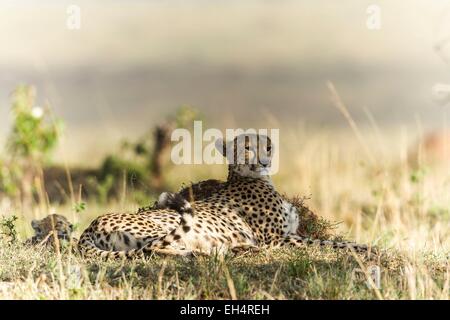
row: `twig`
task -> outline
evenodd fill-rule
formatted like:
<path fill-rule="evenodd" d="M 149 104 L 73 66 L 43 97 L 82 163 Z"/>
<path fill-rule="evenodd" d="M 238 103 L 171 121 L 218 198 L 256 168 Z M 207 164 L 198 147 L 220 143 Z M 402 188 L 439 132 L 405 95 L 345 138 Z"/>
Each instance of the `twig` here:
<path fill-rule="evenodd" d="M 360 131 L 356 123 L 353 119 L 350 113 L 339 95 L 332 82 L 328 81 L 327 84 L 332 96 L 332 101 L 334 105 L 343 115 L 346 119 L 356 136 L 359 142 L 363 148 L 371 164 L 375 164 L 375 159 L 372 154 L 370 150 L 364 140 L 363 136 Z"/>
<path fill-rule="evenodd" d="M 237 296 L 235 287 L 234 282 L 231 276 L 228 268 L 224 262 L 223 264 L 223 271 L 224 271 L 227 282 L 227 283 L 231 297 L 232 300 L 237 300 Z"/>

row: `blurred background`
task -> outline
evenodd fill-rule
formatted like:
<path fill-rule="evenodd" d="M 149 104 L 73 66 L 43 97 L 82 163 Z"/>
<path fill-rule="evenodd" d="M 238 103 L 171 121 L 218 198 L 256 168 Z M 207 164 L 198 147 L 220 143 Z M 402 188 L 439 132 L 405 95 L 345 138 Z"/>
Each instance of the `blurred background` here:
<path fill-rule="evenodd" d="M 11 94 L 18 84 L 35 85 L 38 105 L 49 104 L 57 116 L 65 120 L 64 150 L 68 163 L 93 164 L 102 160 L 102 156 L 121 139 L 140 136 L 181 105 L 193 106 L 206 116 L 210 127 L 275 127 L 302 126 L 326 129 L 348 128 L 348 124 L 331 102 L 327 81 L 333 83 L 358 125 L 362 127 L 375 123 L 382 129 L 405 127 L 441 128 L 447 124 L 448 107 L 432 98 L 435 84 L 450 84 L 450 45 L 446 48 L 446 40 L 450 35 L 450 1 L 436 0 L 391 1 L 331 0 L 297 1 L 170 1 L 106 0 L 95 3 L 91 1 L 12 1 L 0 0 L 0 135 L 3 143 L 9 130 Z M 81 8 L 81 27 L 78 31 L 67 28 L 67 8 L 71 3 Z M 380 9 L 380 29 L 373 30 L 367 27 L 369 5 L 377 5 Z M 58 147 L 56 160 L 61 159 L 62 153 Z"/>
<path fill-rule="evenodd" d="M 0 0 L 0 234 L 24 237 L 34 234 L 29 221 L 55 213 L 63 214 L 81 230 L 97 216 L 106 212 L 135 212 L 139 207 L 152 205 L 162 191 L 178 191 L 194 182 L 212 179 L 226 180 L 226 165 L 175 165 L 171 160 L 171 131 L 181 127 L 191 129 L 194 120 L 204 120 L 203 128 L 279 128 L 279 172 L 272 178 L 277 190 L 300 207 L 302 225 L 298 233 L 314 237 L 333 234 L 357 241 L 409 250 L 414 258 L 422 248 L 448 257 L 450 230 L 450 0 L 370 0 L 238 1 L 234 0 L 172 1 L 153 0 L 51 1 Z M 18 232 L 12 227 L 17 219 Z M 76 27 L 78 8 L 80 25 Z"/>
<path fill-rule="evenodd" d="M 97 0 L 0 0 L 0 283 L 17 292 L 10 295 L 0 287 L 0 297 L 51 299 L 138 297 L 202 299 L 212 297 L 226 298 L 236 289 L 240 298 L 365 299 L 374 297 L 392 299 L 450 299 L 450 0 Z M 74 224 L 76 238 L 97 216 L 112 212 L 138 212 L 138 208 L 152 206 L 163 190 L 192 195 L 188 187 L 194 182 L 193 198 L 199 200 L 217 192 L 228 175 L 226 165 L 175 165 L 171 160 L 171 134 L 175 128 L 192 128 L 193 120 L 204 120 L 203 128 L 246 128 L 279 129 L 279 172 L 272 178 L 278 192 L 298 209 L 300 223 L 296 234 L 317 239 L 342 239 L 378 246 L 384 254 L 376 261 L 363 261 L 372 276 L 374 263 L 381 266 L 381 290 L 367 289 L 361 271 L 366 269 L 359 259 L 313 248 L 285 260 L 284 254 L 256 256 L 254 260 L 236 260 L 236 267 L 220 269 L 215 259 L 201 267 L 176 263 L 155 267 L 146 264 L 143 268 L 95 264 L 91 268 L 68 255 L 50 255 L 19 243 L 36 234 L 31 222 L 57 212 Z M 75 274 L 90 275 L 84 280 L 73 280 Z M 201 275 L 198 281 L 185 274 Z"/>

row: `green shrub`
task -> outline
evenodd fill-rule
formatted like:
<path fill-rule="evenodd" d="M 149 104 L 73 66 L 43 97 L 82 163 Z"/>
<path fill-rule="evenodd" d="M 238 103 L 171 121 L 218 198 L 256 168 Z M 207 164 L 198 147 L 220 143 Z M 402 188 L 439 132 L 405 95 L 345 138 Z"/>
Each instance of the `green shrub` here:
<path fill-rule="evenodd" d="M 29 205 L 32 201 L 35 182 L 44 164 L 51 160 L 51 156 L 52 152 L 57 145 L 62 127 L 62 122 L 54 118 L 47 106 L 43 108 L 36 106 L 36 91 L 33 86 L 21 85 L 13 92 L 11 112 L 13 118 L 12 129 L 8 137 L 6 146 L 8 153 L 6 158 L 0 163 L 1 167 L 0 174 L 0 190 L 12 196 L 16 196 L 20 194 L 24 203 Z"/>

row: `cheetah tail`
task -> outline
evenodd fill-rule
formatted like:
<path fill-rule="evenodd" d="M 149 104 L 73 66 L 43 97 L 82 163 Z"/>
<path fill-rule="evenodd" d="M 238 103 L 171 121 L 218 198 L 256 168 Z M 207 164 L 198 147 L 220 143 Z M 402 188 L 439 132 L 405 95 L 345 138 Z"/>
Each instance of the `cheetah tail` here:
<path fill-rule="evenodd" d="M 335 249 L 350 249 L 358 253 L 365 253 L 370 255 L 379 253 L 379 251 L 377 247 L 345 241 L 337 241 L 327 240 L 313 239 L 296 235 L 292 235 L 283 239 L 284 244 L 292 245 L 297 246 L 305 246 L 303 245 L 312 246 L 316 245 L 323 247 L 329 247 Z"/>
<path fill-rule="evenodd" d="M 179 194 L 176 194 L 168 192 L 163 192 L 160 196 L 157 202 L 157 208 L 168 208 L 176 211 L 182 215 L 186 214 L 193 215 L 194 211 L 190 203 L 184 198 Z"/>

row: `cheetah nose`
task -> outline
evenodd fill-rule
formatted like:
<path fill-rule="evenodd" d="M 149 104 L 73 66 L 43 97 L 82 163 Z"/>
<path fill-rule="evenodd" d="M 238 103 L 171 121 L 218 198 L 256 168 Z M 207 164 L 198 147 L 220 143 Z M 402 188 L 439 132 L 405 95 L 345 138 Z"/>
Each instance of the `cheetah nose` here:
<path fill-rule="evenodd" d="M 258 161 L 261 166 L 265 168 L 269 167 L 270 163 L 270 162 L 266 160 L 264 162 L 264 160 L 262 161 L 260 160 Z"/>

